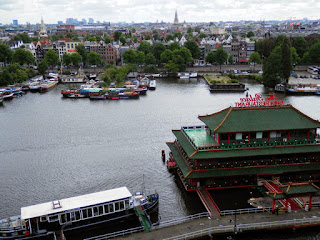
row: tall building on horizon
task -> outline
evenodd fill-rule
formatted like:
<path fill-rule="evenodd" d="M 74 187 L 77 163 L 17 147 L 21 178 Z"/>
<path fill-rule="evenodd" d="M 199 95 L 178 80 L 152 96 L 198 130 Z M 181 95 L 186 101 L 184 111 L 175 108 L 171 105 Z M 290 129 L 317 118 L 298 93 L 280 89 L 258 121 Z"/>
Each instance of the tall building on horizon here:
<path fill-rule="evenodd" d="M 171 27 L 171 28 L 173 31 L 177 31 L 179 28 L 179 23 L 177 11 L 176 9 L 175 14 L 174 21 Z"/>
<path fill-rule="evenodd" d="M 18 20 L 13 20 L 13 24 L 14 26 L 18 26 Z"/>
<path fill-rule="evenodd" d="M 90 24 L 94 23 L 94 19 L 93 18 L 89 18 L 88 21 L 89 25 Z"/>
<path fill-rule="evenodd" d="M 39 35 L 40 40 L 44 40 L 49 38 L 48 37 L 46 29 L 44 23 L 42 16 L 41 18 L 41 25 Z"/>

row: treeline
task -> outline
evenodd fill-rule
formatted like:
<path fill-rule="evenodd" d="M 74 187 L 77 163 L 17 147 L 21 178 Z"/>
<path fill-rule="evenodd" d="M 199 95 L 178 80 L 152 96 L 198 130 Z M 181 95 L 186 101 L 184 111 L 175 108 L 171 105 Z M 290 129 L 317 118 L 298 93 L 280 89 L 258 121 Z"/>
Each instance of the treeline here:
<path fill-rule="evenodd" d="M 320 64 L 320 40 L 316 38 L 307 38 L 307 39 L 303 37 L 289 38 L 283 35 L 279 35 L 276 39 L 265 39 L 257 41 L 256 45 L 256 49 L 263 57 L 263 84 L 267 86 L 272 87 L 279 83 L 287 83 L 291 73 L 294 68 L 296 64 Z"/>
<path fill-rule="evenodd" d="M 173 72 L 184 71 L 188 64 L 192 63 L 194 58 L 199 58 L 201 51 L 197 43 L 192 40 L 188 40 L 182 48 L 179 43 L 175 42 L 172 43 L 167 46 L 162 43 L 157 43 L 153 45 L 146 41 L 142 41 L 136 50 L 131 49 L 127 50 L 123 53 L 123 62 L 127 64 L 133 64 L 140 67 L 140 68 L 145 67 L 145 72 L 153 72 L 156 70 L 155 65 L 164 66 L 167 72 Z"/>

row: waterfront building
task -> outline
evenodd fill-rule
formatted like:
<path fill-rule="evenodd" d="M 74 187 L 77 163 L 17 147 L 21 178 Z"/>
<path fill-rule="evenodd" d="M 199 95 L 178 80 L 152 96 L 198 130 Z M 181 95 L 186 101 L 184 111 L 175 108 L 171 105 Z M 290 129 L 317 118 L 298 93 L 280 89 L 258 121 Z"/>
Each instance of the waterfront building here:
<path fill-rule="evenodd" d="M 176 138 L 174 142 L 167 143 L 170 149 L 170 157 L 167 163 L 168 168 L 174 168 L 186 191 L 196 191 L 214 189 L 250 187 L 255 187 L 259 185 L 264 185 L 268 188 L 269 181 L 276 181 L 282 184 L 292 184 L 296 183 L 309 185 L 320 180 L 320 143 L 316 130 L 320 128 L 320 122 L 306 115 L 291 105 L 269 106 L 282 103 L 272 94 L 264 99 L 259 93 L 254 97 L 243 98 L 235 107 L 229 107 L 213 114 L 205 115 L 197 117 L 205 124 L 198 126 L 184 126 L 172 132 Z M 296 195 L 310 189 L 302 189 Z M 284 193 L 279 190 L 275 190 L 275 194 Z M 281 189 L 280 184 L 278 188 L 274 185 L 274 189 Z"/>

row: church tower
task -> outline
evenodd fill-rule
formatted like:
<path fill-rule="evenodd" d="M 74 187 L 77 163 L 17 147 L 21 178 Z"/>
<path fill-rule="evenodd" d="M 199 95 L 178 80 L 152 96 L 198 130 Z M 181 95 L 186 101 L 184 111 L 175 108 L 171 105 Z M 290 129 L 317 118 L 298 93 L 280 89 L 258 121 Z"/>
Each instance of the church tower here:
<path fill-rule="evenodd" d="M 177 9 L 175 12 L 175 16 L 174 21 L 171 28 L 173 29 L 171 30 L 177 31 L 179 28 L 179 22 L 178 18 Z"/>
<path fill-rule="evenodd" d="M 41 28 L 39 34 L 39 36 L 40 40 L 44 40 L 48 39 L 48 37 L 46 29 L 44 23 L 42 16 L 41 19 Z"/>

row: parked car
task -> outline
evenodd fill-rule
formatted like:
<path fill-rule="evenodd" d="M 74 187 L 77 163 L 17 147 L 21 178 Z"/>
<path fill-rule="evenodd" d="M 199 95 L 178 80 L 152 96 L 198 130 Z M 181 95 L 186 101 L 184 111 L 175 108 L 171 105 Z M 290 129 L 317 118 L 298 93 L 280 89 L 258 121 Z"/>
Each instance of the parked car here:
<path fill-rule="evenodd" d="M 250 74 L 246 71 L 243 71 L 242 73 L 243 75 L 247 75 Z"/>
<path fill-rule="evenodd" d="M 257 73 L 260 75 L 264 74 L 263 73 L 263 71 L 261 70 Z"/>

